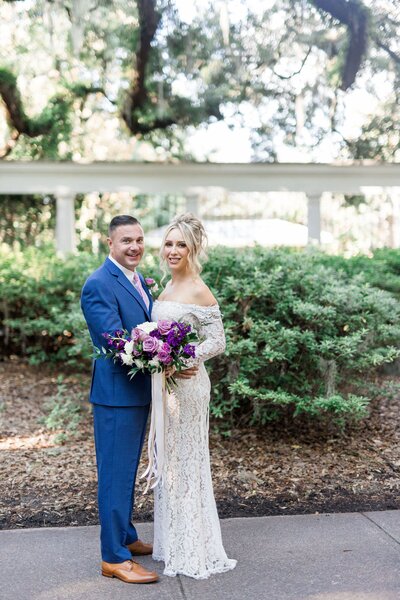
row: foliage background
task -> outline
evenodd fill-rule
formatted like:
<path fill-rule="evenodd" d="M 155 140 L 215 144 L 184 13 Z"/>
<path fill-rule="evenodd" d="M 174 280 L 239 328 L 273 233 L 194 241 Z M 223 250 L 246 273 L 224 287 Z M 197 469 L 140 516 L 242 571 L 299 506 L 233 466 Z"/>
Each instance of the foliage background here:
<path fill-rule="evenodd" d="M 204 278 L 219 299 L 224 318 L 227 338 L 227 352 L 208 364 L 213 384 L 212 412 L 226 428 L 242 423 L 262 424 L 282 416 L 295 417 L 300 414 L 322 418 L 328 415 L 339 423 L 365 416 L 368 399 L 360 392 L 364 382 L 382 365 L 400 357 L 398 342 L 400 338 L 400 251 L 390 250 L 380 251 L 372 258 L 361 256 L 346 260 L 314 251 L 298 252 L 281 249 L 269 250 L 260 248 L 241 250 L 215 248 L 204 270 Z M 102 258 L 84 252 L 61 261 L 50 248 L 39 250 L 31 248 L 17 254 L 3 250 L 0 262 L 1 354 L 25 357 L 33 364 L 54 363 L 63 369 L 90 371 L 91 344 L 79 304 L 80 290 L 87 276 L 102 262 Z M 156 256 L 149 252 L 142 267 L 144 274 L 159 275 Z"/>
<path fill-rule="evenodd" d="M 207 138 L 228 139 L 226 153 L 233 142 L 247 148 L 247 160 L 331 160 L 343 158 L 397 160 L 399 155 L 399 112 L 400 18 L 397 0 L 267 0 L 261 3 L 251 0 L 203 1 L 139 0 L 135 2 L 86 0 L 75 1 L 19 0 L 0 4 L 0 94 L 3 109 L 0 119 L 1 155 L 10 159 L 136 160 L 221 159 Z M 239 137 L 228 136 L 230 131 L 240 132 Z"/>
<path fill-rule="evenodd" d="M 1 157 L 6 160 L 217 160 L 226 155 L 198 142 L 216 134 L 223 140 L 245 141 L 247 160 L 324 160 L 351 159 L 398 160 L 400 144 L 399 113 L 400 17 L 396 0 L 291 0 L 195 2 L 192 6 L 179 0 L 95 1 L 4 1 L 0 6 L 0 108 Z M 398 357 L 398 254 L 384 251 L 371 259 L 361 256 L 348 261 L 320 254 L 255 249 L 243 252 L 219 249 L 214 251 L 204 276 L 221 301 L 226 320 L 229 352 L 210 366 L 216 392 L 212 409 L 221 419 L 262 424 L 282 414 L 335 415 L 339 419 L 365 414 L 366 401 L 357 390 L 357 378 Z M 127 205 L 149 229 L 165 224 L 183 205 L 183 197 L 159 197 L 157 212 L 149 198 L 99 195 L 77 196 L 75 205 L 81 254 L 64 262 L 55 256 L 51 246 L 55 207 L 54 197 L 4 196 L 0 203 L 2 255 L 1 266 L 2 354 L 28 357 L 35 365 L 52 360 L 74 368 L 87 365 L 88 341 L 79 306 L 79 291 L 86 276 L 101 260 L 104 245 L 101 236 L 111 210 L 122 213 Z M 363 197 L 345 197 L 347 206 L 364 205 Z M 149 254 L 147 267 L 156 270 L 154 258 Z"/>

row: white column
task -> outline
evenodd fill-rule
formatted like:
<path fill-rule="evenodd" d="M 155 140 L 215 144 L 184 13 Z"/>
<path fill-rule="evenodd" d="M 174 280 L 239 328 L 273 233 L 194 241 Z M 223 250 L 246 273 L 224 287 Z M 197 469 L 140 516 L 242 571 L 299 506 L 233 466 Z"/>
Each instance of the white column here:
<path fill-rule="evenodd" d="M 186 188 L 185 192 L 186 202 L 186 208 L 187 212 L 193 213 L 196 217 L 200 217 L 200 202 L 204 193 L 204 188 L 195 186 Z"/>
<path fill-rule="evenodd" d="M 392 206 L 392 214 L 388 218 L 390 229 L 389 235 L 390 237 L 389 243 L 390 247 L 395 248 L 400 248 L 400 188 L 394 188 L 391 190 L 387 190 Z"/>
<path fill-rule="evenodd" d="M 189 212 L 193 213 L 194 215 L 199 216 L 199 193 L 193 192 L 187 192 L 186 195 L 186 211 Z"/>
<path fill-rule="evenodd" d="M 307 194 L 308 202 L 308 244 L 321 244 L 321 221 L 320 204 L 321 198 L 319 194 L 317 195 Z"/>
<path fill-rule="evenodd" d="M 76 248 L 75 233 L 75 216 L 74 205 L 75 195 L 69 192 L 58 192 L 56 195 L 56 246 L 58 253 L 64 256 L 70 253 L 75 252 Z"/>

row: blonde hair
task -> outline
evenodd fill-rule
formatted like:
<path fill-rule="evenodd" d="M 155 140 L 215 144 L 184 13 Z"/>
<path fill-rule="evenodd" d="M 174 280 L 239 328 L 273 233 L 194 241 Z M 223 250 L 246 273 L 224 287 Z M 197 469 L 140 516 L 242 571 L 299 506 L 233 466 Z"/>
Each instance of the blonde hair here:
<path fill-rule="evenodd" d="M 164 234 L 160 250 L 160 265 L 163 272 L 163 279 L 167 276 L 168 272 L 165 259 L 163 253 L 166 240 L 170 232 L 174 229 L 178 229 L 189 250 L 188 259 L 190 269 L 197 275 L 201 273 L 202 269 L 202 264 L 207 258 L 206 247 L 207 249 L 207 235 L 203 225 L 199 219 L 191 213 L 185 213 L 176 217 L 168 226 Z"/>

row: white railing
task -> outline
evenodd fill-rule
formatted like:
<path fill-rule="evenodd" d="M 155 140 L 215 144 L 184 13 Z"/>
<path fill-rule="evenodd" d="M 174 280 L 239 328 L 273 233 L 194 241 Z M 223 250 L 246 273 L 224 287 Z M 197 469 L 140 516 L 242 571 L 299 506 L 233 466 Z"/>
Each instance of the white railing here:
<path fill-rule="evenodd" d="M 243 164 L 189 163 L 170 164 L 160 163 L 98 163 L 84 164 L 53 162 L 23 162 L 1 161 L 0 166 L 0 194 L 54 194 L 56 198 L 56 235 L 57 249 L 62 253 L 73 252 L 75 247 L 74 197 L 77 193 L 122 191 L 136 194 L 185 193 L 192 207 L 196 205 L 193 200 L 202 188 L 217 187 L 236 192 L 269 192 L 273 191 L 304 192 L 308 199 L 308 238 L 310 243 L 319 243 L 321 232 L 320 197 L 323 192 L 354 194 L 370 193 L 374 189 L 400 188 L 400 164 L 379 164 L 372 162 L 344 164 Z"/>

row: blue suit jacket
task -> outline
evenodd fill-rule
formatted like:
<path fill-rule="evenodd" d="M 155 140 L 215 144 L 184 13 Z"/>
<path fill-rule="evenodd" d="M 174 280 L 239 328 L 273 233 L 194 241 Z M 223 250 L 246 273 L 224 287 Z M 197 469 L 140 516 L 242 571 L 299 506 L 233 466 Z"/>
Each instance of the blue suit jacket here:
<path fill-rule="evenodd" d="M 139 273 L 144 289 L 149 297 L 150 305 L 147 309 L 141 295 L 129 281 L 122 271 L 111 261 L 107 258 L 101 267 L 94 272 L 87 280 L 83 286 L 81 298 L 81 305 L 89 330 L 93 345 L 99 348 L 106 345 L 106 341 L 102 334 L 106 332 L 111 333 L 118 329 L 125 329 L 129 331 L 137 325 L 151 319 L 152 298 L 142 277 Z M 149 404 L 151 399 L 151 380 L 150 375 L 139 372 L 131 380 L 127 374 L 129 367 L 122 365 L 116 364 L 110 359 L 95 359 L 93 365 L 92 381 L 90 393 L 90 401 L 95 404 L 114 406 L 143 406 Z"/>

